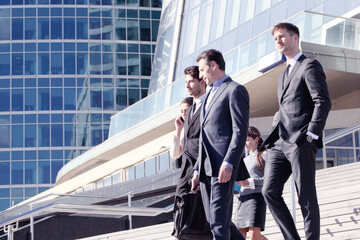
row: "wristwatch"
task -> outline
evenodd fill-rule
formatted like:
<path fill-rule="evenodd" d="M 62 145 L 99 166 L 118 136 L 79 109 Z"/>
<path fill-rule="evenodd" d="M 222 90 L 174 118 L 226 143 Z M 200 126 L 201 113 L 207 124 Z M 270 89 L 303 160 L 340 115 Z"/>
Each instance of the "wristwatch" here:
<path fill-rule="evenodd" d="M 307 141 L 311 143 L 313 141 L 313 137 L 312 137 L 308 135 L 307 138 L 306 136 Z"/>

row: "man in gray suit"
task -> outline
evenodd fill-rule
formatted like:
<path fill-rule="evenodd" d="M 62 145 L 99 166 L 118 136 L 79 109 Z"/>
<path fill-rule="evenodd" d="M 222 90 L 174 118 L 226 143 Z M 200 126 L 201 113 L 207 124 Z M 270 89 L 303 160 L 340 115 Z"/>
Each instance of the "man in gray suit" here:
<path fill-rule="evenodd" d="M 276 221 L 280 228 L 285 239 L 300 239 L 293 220 L 289 211 L 282 197 L 283 188 L 291 173 L 293 174 L 296 188 L 303 217 L 306 239 L 320 239 L 320 217 L 315 184 L 316 156 L 317 150 L 322 147 L 322 133 L 331 105 L 325 75 L 321 64 L 316 60 L 305 57 L 299 50 L 299 30 L 295 25 L 288 23 L 280 23 L 275 25 L 272 32 L 278 51 L 286 56 L 287 62 L 287 69 L 279 76 L 278 89 L 279 110 L 276 115 L 275 128 L 264 144 L 269 144 L 268 157 L 266 164 L 264 176 L 264 184 L 262 190 L 265 200 Z"/>
<path fill-rule="evenodd" d="M 225 62 L 221 53 L 213 49 L 205 51 L 198 56 L 197 61 L 199 64 L 200 78 L 204 79 L 207 85 L 211 87 L 201 111 L 200 121 L 201 125 L 201 131 L 199 141 L 199 155 L 196 163 L 194 167 L 195 172 L 192 181 L 193 190 L 200 183 L 200 188 L 206 216 L 209 222 L 214 239 L 218 240 L 239 239 L 244 239 L 243 237 L 231 220 L 233 204 L 234 180 L 234 169 L 237 165 L 244 147 L 247 135 L 249 116 L 249 98 L 247 90 L 241 85 L 233 81 L 225 72 Z"/>

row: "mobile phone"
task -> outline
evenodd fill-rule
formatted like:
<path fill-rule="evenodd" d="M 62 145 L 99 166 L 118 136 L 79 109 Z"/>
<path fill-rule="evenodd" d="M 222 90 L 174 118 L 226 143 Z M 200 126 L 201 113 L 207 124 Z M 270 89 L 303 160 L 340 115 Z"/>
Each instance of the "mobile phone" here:
<path fill-rule="evenodd" d="M 184 118 L 182 117 L 180 117 L 180 120 L 183 124 L 184 122 Z"/>

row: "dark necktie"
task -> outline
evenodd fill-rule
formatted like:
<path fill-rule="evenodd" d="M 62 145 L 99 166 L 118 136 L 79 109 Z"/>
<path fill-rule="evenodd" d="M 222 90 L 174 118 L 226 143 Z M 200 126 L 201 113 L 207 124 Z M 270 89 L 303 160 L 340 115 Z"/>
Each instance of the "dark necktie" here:
<path fill-rule="evenodd" d="M 289 64 L 288 64 L 285 70 L 282 84 L 282 88 L 283 90 L 288 82 L 289 72 L 289 70 L 291 65 Z"/>
<path fill-rule="evenodd" d="M 195 102 L 192 106 L 192 107 L 191 111 L 189 115 L 190 117 L 190 121 L 192 119 L 196 111 L 196 104 Z"/>

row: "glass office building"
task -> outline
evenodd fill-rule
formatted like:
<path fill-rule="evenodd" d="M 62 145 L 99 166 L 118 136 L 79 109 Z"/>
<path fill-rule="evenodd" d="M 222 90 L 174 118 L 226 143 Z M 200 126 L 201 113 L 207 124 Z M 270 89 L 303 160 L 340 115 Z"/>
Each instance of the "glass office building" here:
<path fill-rule="evenodd" d="M 111 115 L 124 109 L 147 95 L 162 5 L 162 0 L 0 0 L 0 210 L 22 201 L 47 189 L 54 184 L 58 170 L 72 159 L 107 139 Z"/>

